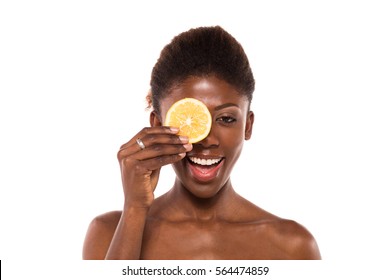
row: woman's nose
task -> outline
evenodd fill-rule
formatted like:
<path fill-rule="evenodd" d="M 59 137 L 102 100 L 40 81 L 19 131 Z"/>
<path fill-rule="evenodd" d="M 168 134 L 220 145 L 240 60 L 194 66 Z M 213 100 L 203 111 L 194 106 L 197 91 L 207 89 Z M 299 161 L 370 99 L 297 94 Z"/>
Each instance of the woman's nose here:
<path fill-rule="evenodd" d="M 212 126 L 210 132 L 207 137 L 197 143 L 195 143 L 195 145 L 197 144 L 199 145 L 204 147 L 202 148 L 218 147 L 219 145 L 219 138 L 216 132 L 217 132 L 213 125 Z"/>

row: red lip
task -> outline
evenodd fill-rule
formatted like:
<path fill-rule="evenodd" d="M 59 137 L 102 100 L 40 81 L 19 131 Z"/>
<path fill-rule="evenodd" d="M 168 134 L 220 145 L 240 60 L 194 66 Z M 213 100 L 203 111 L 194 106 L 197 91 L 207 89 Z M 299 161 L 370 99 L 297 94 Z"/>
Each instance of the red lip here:
<path fill-rule="evenodd" d="M 216 178 L 220 169 L 223 165 L 225 160 L 223 158 L 218 164 L 207 166 L 205 166 L 191 162 L 187 157 L 187 165 L 190 173 L 195 180 L 205 183 L 210 181 Z"/>

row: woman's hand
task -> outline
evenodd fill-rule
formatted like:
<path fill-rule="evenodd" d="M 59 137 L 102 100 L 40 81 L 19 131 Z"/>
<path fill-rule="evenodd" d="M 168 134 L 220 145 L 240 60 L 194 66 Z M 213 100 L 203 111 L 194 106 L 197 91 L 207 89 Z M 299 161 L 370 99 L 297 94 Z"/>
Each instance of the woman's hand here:
<path fill-rule="evenodd" d="M 192 150 L 192 145 L 188 143 L 187 137 L 177 135 L 179 129 L 170 127 L 157 126 L 153 127 L 145 128 L 137 134 L 128 142 L 121 147 L 118 153 L 118 158 L 120 166 L 125 200 L 125 208 L 137 207 L 146 208 L 150 207 L 154 199 L 154 191 L 158 181 L 160 170 L 162 166 L 174 163 L 184 158 L 187 152 Z M 145 147 L 141 147 L 137 142 L 137 138 L 141 140 Z"/>

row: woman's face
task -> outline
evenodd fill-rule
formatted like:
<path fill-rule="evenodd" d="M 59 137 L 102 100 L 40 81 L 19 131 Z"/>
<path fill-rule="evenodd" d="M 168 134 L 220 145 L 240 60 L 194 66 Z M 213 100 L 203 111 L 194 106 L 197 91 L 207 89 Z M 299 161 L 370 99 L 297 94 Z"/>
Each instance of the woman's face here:
<path fill-rule="evenodd" d="M 210 133 L 204 140 L 193 144 L 193 150 L 187 153 L 187 156 L 182 160 L 174 164 L 173 167 L 179 180 L 185 188 L 195 196 L 203 198 L 208 198 L 214 196 L 228 182 L 233 167 L 240 155 L 245 140 L 250 138 L 254 119 L 253 113 L 248 111 L 249 104 L 247 98 L 237 92 L 235 88 L 226 82 L 215 77 L 208 77 L 204 78 L 196 77 L 190 77 L 178 86 L 174 87 L 168 95 L 160 102 L 161 109 L 162 123 L 164 123 L 166 113 L 172 104 L 181 99 L 190 97 L 195 98 L 203 102 L 208 108 L 211 114 L 213 122 Z"/>

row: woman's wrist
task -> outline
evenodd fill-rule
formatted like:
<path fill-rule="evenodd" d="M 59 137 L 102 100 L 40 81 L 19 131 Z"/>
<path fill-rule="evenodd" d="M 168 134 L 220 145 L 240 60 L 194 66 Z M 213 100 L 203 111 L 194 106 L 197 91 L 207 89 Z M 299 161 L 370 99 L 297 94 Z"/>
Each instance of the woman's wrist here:
<path fill-rule="evenodd" d="M 122 216 L 123 215 L 132 215 L 136 214 L 138 215 L 147 214 L 150 208 L 150 206 L 148 206 L 133 204 L 127 205 L 125 204 L 123 208 Z"/>

